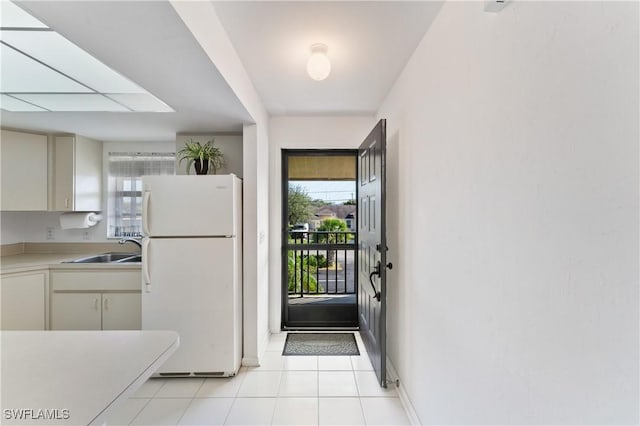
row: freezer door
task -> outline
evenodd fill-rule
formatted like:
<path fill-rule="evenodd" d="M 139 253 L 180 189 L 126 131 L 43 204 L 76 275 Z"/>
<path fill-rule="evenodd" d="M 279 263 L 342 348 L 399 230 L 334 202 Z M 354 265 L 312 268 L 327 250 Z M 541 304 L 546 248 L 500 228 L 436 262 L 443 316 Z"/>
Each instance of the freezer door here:
<path fill-rule="evenodd" d="M 241 291 L 237 254 L 239 250 L 236 238 L 146 238 L 143 244 L 142 330 L 174 330 L 180 334 L 180 347 L 157 373 L 189 373 L 234 375 L 240 366 L 241 352 Z"/>
<path fill-rule="evenodd" d="M 143 176 L 143 210 L 142 215 L 144 235 L 155 237 L 223 236 L 239 236 L 238 228 L 241 215 L 241 181 L 233 175 L 212 175 L 210 176 Z"/>

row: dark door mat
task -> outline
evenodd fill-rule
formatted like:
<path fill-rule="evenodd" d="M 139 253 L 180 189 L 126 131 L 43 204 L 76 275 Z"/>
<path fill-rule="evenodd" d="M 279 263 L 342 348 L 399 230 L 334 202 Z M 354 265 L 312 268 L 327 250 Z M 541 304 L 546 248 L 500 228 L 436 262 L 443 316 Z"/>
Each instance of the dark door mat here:
<path fill-rule="evenodd" d="M 283 350 L 283 355 L 316 355 L 331 356 L 360 355 L 355 338 L 353 333 L 288 333 Z"/>

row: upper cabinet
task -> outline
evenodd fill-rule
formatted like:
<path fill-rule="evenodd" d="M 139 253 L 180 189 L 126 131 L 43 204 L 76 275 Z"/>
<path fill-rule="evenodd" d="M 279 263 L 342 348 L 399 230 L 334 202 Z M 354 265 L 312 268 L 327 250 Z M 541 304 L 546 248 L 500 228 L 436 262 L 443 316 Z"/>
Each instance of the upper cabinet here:
<path fill-rule="evenodd" d="M 76 135 L 70 136 L 55 136 L 53 146 L 53 162 L 54 166 L 53 181 L 53 211 L 102 211 L 101 205 L 102 173 L 102 142 Z"/>
<path fill-rule="evenodd" d="M 6 130 L 2 130 L 0 137 L 1 195 L 0 209 L 4 211 L 47 211 L 48 193 L 47 179 L 48 175 L 47 146 L 47 136 Z"/>

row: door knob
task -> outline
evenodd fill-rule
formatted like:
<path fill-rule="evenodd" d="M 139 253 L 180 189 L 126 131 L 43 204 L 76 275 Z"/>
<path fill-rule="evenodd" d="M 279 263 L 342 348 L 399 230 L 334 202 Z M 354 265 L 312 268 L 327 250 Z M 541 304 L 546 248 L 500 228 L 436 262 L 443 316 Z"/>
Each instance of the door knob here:
<path fill-rule="evenodd" d="M 386 266 L 387 268 L 391 270 L 392 268 L 393 270 L 393 265 L 390 261 Z"/>
<path fill-rule="evenodd" d="M 379 275 L 379 271 L 375 270 L 371 272 L 369 276 L 370 283 L 372 287 L 374 292 L 374 296 L 372 297 L 378 301 L 380 301 L 381 297 L 381 295 L 380 291 L 378 291 L 373 281 L 373 276 L 375 275 Z"/>
<path fill-rule="evenodd" d="M 381 297 L 381 293 L 377 289 L 374 282 L 373 281 L 373 276 L 376 275 L 380 276 L 380 269 L 381 263 L 378 261 L 376 265 L 375 264 L 374 269 L 369 275 L 369 280 L 374 292 L 374 298 L 378 301 L 380 301 Z"/>

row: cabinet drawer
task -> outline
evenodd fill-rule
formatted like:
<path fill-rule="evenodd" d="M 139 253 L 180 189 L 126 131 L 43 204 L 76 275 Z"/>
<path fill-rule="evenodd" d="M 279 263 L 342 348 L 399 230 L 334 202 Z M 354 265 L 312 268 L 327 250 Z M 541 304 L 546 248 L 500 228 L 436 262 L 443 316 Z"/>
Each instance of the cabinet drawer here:
<path fill-rule="evenodd" d="M 63 290 L 86 291 L 108 291 L 131 290 L 141 290 L 141 272 L 138 270 L 120 270 L 70 271 L 56 271 L 51 273 L 51 284 L 53 292 Z"/>

